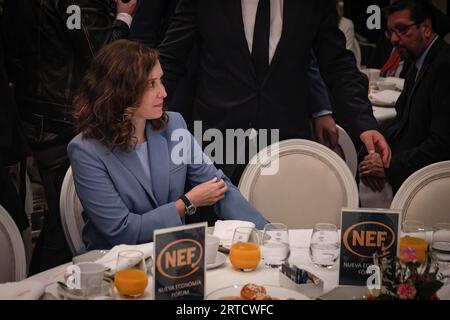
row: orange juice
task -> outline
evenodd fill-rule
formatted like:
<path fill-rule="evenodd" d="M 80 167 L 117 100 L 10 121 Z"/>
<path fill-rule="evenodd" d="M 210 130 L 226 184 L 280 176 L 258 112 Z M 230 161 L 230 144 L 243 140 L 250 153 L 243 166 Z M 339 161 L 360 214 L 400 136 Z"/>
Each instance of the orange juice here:
<path fill-rule="evenodd" d="M 115 274 L 115 278 L 114 282 L 117 289 L 122 295 L 131 296 L 139 296 L 143 294 L 148 283 L 147 275 L 144 271 L 136 269 L 128 269 L 119 271 Z"/>
<path fill-rule="evenodd" d="M 405 248 L 414 248 L 417 254 L 417 261 L 423 263 L 425 260 L 427 250 L 428 246 L 428 242 L 426 240 L 419 238 L 408 236 L 400 238 L 400 252 Z"/>
<path fill-rule="evenodd" d="M 255 243 L 243 242 L 239 242 L 232 245 L 230 249 L 229 257 L 232 264 L 235 268 L 240 269 L 247 269 L 251 270 L 255 269 L 258 265 L 260 261 L 261 257 L 259 245 Z"/>

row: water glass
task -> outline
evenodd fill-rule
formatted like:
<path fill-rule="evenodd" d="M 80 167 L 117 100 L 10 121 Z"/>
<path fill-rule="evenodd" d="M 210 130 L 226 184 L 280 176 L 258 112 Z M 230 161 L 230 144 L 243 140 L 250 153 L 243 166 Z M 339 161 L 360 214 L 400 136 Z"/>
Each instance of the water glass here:
<path fill-rule="evenodd" d="M 321 223 L 315 225 L 313 229 L 310 245 L 309 252 L 311 260 L 317 267 L 326 268 L 332 268 L 338 259 L 340 246 L 338 230 L 336 226 L 332 224 Z"/>
<path fill-rule="evenodd" d="M 289 239 L 289 235 L 287 226 L 281 223 L 270 223 L 265 225 L 261 242 L 261 252 L 263 260 L 267 266 L 272 267 L 279 267 L 289 258 L 290 252 Z"/>
<path fill-rule="evenodd" d="M 434 226 L 433 230 L 433 234 L 431 248 L 432 253 L 435 260 L 439 265 L 440 271 L 447 271 L 450 267 L 450 223 L 439 223 Z"/>
<path fill-rule="evenodd" d="M 127 297 L 135 298 L 143 295 L 148 283 L 147 270 L 143 252 L 136 250 L 125 250 L 118 253 L 117 265 L 114 283 L 119 293 L 124 296 Z"/>
<path fill-rule="evenodd" d="M 255 270 L 259 264 L 261 259 L 261 255 L 259 243 L 260 243 L 258 234 L 256 229 L 249 227 L 239 227 L 235 229 L 229 255 L 230 261 L 234 268 L 245 272 Z"/>
<path fill-rule="evenodd" d="M 88 284 L 86 295 L 88 300 L 115 300 L 116 296 L 113 283 L 112 280 L 105 278 L 102 282 L 98 283 L 99 282 L 89 283 Z"/>

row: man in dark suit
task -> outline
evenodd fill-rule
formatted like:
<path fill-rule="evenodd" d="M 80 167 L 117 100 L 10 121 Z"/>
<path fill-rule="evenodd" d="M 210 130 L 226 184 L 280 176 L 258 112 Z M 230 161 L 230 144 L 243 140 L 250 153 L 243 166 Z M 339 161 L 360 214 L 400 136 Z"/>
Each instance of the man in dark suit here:
<path fill-rule="evenodd" d="M 144 44 L 149 47 L 155 48 L 161 43 L 169 26 L 179 0 L 147 0 L 140 3 L 137 8 L 136 13 L 131 26 L 129 38 Z M 315 133 L 318 141 L 332 148 L 336 146 L 338 138 L 337 128 L 331 116 L 332 112 L 331 104 L 327 94 L 327 89 L 320 76 L 320 72 L 316 59 L 313 57 L 311 61 L 311 66 L 308 72 L 308 77 L 310 88 L 311 113 L 313 118 Z M 171 110 L 175 110 L 181 113 L 187 122 L 190 129 L 193 130 L 192 117 L 194 95 L 197 77 L 196 74 L 198 64 L 199 54 L 197 46 L 195 45 L 188 60 L 186 74 L 180 81 L 177 86 L 176 92 L 171 94 L 167 103 L 167 108 Z"/>
<path fill-rule="evenodd" d="M 61 225 L 59 205 L 61 186 L 67 170 L 70 164 L 67 155 L 67 145 L 74 134 L 71 119 L 73 111 L 72 100 L 85 71 L 96 52 L 106 44 L 115 40 L 128 37 L 136 0 L 124 2 L 117 1 L 116 11 L 111 9 L 114 0 L 42 0 L 38 1 L 21 1 L 23 6 L 5 6 L 4 14 L 11 19 L 11 25 L 21 32 L 6 32 L 12 38 L 4 44 L 18 47 L 12 59 L 20 61 L 22 72 L 13 72 L 15 79 L 24 81 L 15 83 L 16 88 L 22 88 L 22 102 L 19 106 L 20 116 L 24 130 L 36 161 L 45 191 L 48 213 L 44 217 L 44 224 L 35 247 L 30 268 L 31 275 L 70 261 L 72 256 Z M 70 25 L 72 15 L 68 8 L 73 5 L 80 7 L 80 27 Z M 11 4 L 18 1 L 10 0 L 5 3 Z M 8 8 L 17 10 L 8 12 Z"/>
<path fill-rule="evenodd" d="M 21 131 L 18 114 L 9 80 L 4 63 L 4 52 L 2 39 L 0 39 L 0 205 L 6 209 L 12 217 L 21 232 L 29 227 L 29 222 L 23 207 L 21 200 L 13 183 L 12 178 L 6 167 L 15 164 L 26 157 L 29 152 L 25 137 Z"/>
<path fill-rule="evenodd" d="M 391 185 L 395 193 L 403 182 L 414 172 L 433 163 L 450 159 L 450 84 L 449 80 L 450 70 L 450 48 L 434 30 L 434 17 L 432 7 L 424 0 L 399 0 L 385 10 L 388 17 L 387 33 L 393 45 L 404 59 L 409 60 L 412 64 L 405 83 L 405 88 L 396 104 L 397 116 L 394 122 L 386 129 L 385 134 L 392 149 L 393 155 L 390 168 L 386 170 L 382 168 L 379 156 L 375 154 L 366 156 L 364 161 L 360 164 L 360 174 L 364 182 L 375 191 L 380 191 L 386 178 Z"/>
<path fill-rule="evenodd" d="M 335 102 L 334 117 L 355 139 L 361 138 L 370 151 L 378 150 L 383 153 L 383 160 L 387 166 L 390 159 L 390 151 L 384 138 L 377 130 L 377 124 L 367 97 L 367 80 L 357 70 L 354 57 L 351 52 L 345 50 L 345 38 L 337 27 L 334 1 L 260 0 L 180 0 L 165 38 L 159 49 L 169 95 L 184 72 L 188 53 L 196 40 L 199 46 L 200 56 L 194 105 L 194 119 L 202 121 L 203 129 L 217 128 L 223 132 L 227 129 L 279 129 L 280 139 L 299 138 L 311 139 L 312 135 L 308 95 L 307 71 L 310 65 L 311 49 L 316 53 L 321 73 Z M 230 178 L 239 167 L 232 164 L 222 168 Z"/>

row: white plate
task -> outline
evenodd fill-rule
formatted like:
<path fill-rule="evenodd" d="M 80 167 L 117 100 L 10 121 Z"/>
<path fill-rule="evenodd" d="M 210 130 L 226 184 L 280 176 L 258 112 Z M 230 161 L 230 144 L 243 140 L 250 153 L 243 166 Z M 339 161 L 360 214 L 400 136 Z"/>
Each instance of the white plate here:
<path fill-rule="evenodd" d="M 217 252 L 216 258 L 214 263 L 208 264 L 206 265 L 206 269 L 213 269 L 218 267 L 222 265 L 226 262 L 227 258 L 228 257 L 224 254 L 220 252 Z"/>
<path fill-rule="evenodd" d="M 281 300 L 293 299 L 298 300 L 311 300 L 308 297 L 296 291 L 289 289 L 277 286 L 263 285 L 266 289 L 268 295 Z M 244 285 L 235 285 L 219 289 L 212 292 L 206 296 L 205 300 L 218 300 L 224 297 L 240 297 L 240 291 Z"/>

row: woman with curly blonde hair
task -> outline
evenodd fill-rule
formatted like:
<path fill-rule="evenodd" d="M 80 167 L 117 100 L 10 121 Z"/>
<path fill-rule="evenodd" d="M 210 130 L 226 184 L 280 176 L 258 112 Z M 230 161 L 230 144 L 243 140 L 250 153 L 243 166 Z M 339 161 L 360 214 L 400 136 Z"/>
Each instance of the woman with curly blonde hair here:
<path fill-rule="evenodd" d="M 117 244 L 136 244 L 152 241 L 154 229 L 177 226 L 184 223 L 184 216 L 194 214 L 197 207 L 213 205 L 217 216 L 222 219 L 236 219 L 254 222 L 258 228 L 262 228 L 266 222 L 262 215 L 248 203 L 226 176 L 211 163 L 187 130 L 186 124 L 179 113 L 164 111 L 165 88 L 161 81 L 163 74 L 156 51 L 127 40 L 120 40 L 104 47 L 94 59 L 83 80 L 78 95 L 75 100 L 78 135 L 69 144 L 68 149 L 77 193 L 84 208 L 85 226 L 83 232 L 83 240 L 87 249 L 108 249 Z M 185 182 L 191 185 L 192 189 L 184 195 Z M 180 150 L 191 156 L 179 156 Z"/>

